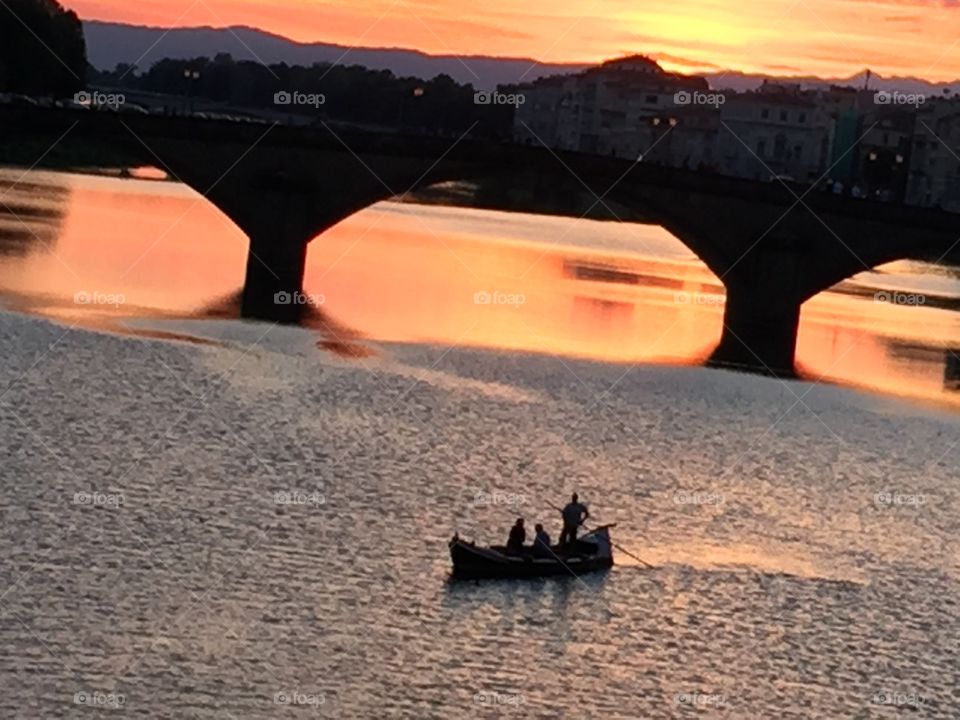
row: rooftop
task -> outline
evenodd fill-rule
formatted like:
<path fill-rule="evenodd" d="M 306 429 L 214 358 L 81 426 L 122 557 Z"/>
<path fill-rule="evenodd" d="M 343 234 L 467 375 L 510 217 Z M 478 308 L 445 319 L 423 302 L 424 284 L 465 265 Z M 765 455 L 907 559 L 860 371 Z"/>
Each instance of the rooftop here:
<path fill-rule="evenodd" d="M 599 66 L 588 70 L 588 72 L 593 71 L 609 72 L 608 71 L 649 73 L 663 75 L 664 71 L 658 63 L 649 57 L 640 54 L 636 54 L 606 61 Z"/>

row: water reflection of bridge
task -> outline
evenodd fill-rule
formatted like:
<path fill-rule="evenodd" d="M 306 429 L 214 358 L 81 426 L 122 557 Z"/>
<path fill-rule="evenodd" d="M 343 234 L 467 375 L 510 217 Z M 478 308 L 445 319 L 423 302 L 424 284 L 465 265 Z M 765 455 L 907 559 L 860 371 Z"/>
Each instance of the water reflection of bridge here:
<path fill-rule="evenodd" d="M 25 181 L 22 172 L 0 170 L 0 255 L 23 256 L 35 251 L 52 249 L 57 241 L 70 193 L 69 187 Z"/>
<path fill-rule="evenodd" d="M 9 134 L 64 136 L 61 145 L 96 142 L 125 150 L 132 162 L 158 164 L 208 198 L 251 238 L 242 303 L 244 316 L 297 323 L 304 307 L 275 300 L 302 290 L 308 243 L 341 220 L 381 200 L 444 181 L 484 179 L 511 185 L 554 183 L 575 178 L 603 204 L 607 199 L 638 210 L 677 237 L 705 263 L 725 287 L 724 330 L 711 362 L 780 375 L 792 375 L 801 305 L 810 297 L 859 272 L 899 258 L 937 259 L 952 249 L 960 233 L 960 217 L 939 211 L 838 197 L 778 183 L 764 183 L 588 155 L 462 139 L 458 140 L 319 128 L 269 128 L 224 122 L 47 109 L 7 108 L 0 110 L 0 128 Z"/>
<path fill-rule="evenodd" d="M 886 342 L 888 356 L 893 360 L 911 367 L 923 366 L 930 367 L 942 367 L 942 385 L 944 390 L 950 392 L 960 392 L 960 348 L 951 348 L 939 343 L 925 343 L 912 340 L 891 339 Z"/>
<path fill-rule="evenodd" d="M 960 348 L 948 348 L 944 350 L 944 389 L 950 391 L 960 391 Z"/>

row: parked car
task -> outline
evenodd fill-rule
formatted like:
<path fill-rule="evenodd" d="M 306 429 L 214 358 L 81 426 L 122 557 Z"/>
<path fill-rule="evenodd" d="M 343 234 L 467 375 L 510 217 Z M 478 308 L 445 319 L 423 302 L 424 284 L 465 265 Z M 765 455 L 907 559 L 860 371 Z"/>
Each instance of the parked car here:
<path fill-rule="evenodd" d="M 54 101 L 54 106 L 63 109 L 90 111 L 90 105 L 78 102 L 75 98 L 71 97 L 72 98 L 65 98 Z"/>
<path fill-rule="evenodd" d="M 35 107 L 39 105 L 38 101 L 28 95 L 13 93 L 6 93 L 2 102 L 3 104 L 10 105 L 28 107 Z"/>
<path fill-rule="evenodd" d="M 124 114 L 129 114 L 148 115 L 150 114 L 148 110 L 142 106 L 132 103 L 126 102 L 116 107 L 116 112 Z"/>

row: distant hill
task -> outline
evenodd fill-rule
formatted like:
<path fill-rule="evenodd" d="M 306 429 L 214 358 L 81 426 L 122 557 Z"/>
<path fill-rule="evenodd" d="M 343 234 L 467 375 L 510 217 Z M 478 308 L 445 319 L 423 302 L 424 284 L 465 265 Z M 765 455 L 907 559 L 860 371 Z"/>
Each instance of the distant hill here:
<path fill-rule="evenodd" d="M 413 50 L 394 48 L 354 48 L 328 43 L 301 43 L 251 27 L 212 28 L 206 27 L 166 29 L 87 20 L 84 25 L 89 62 L 99 70 L 111 70 L 119 63 L 135 64 L 144 70 L 162 58 L 182 59 L 228 53 L 236 59 L 307 66 L 324 62 L 361 65 L 373 69 L 389 69 L 396 75 L 430 79 L 440 74 L 447 74 L 460 83 L 469 83 L 478 89 L 492 89 L 498 85 L 534 80 L 540 77 L 579 72 L 588 65 L 568 63 L 538 63 L 533 59 L 477 56 L 431 55 Z M 865 73 L 848 78 L 781 77 L 735 72 L 716 72 L 704 75 L 713 88 L 742 91 L 756 88 L 765 80 L 800 83 L 807 87 L 824 87 L 832 84 L 863 87 Z M 960 90 L 960 83 L 932 83 L 916 78 L 883 78 L 873 74 L 870 88 L 939 95 L 946 88 Z"/>
<path fill-rule="evenodd" d="M 533 59 L 473 56 L 429 55 L 418 51 L 401 49 L 353 48 L 327 43 L 301 43 L 250 27 L 214 28 L 207 27 L 164 29 L 87 20 L 84 24 L 89 62 L 98 70 L 112 70 L 119 63 L 135 64 L 144 70 L 162 58 L 185 59 L 202 56 L 212 57 L 219 53 L 230 53 L 234 59 L 309 66 L 315 63 L 338 62 L 348 65 L 360 65 L 373 69 L 388 69 L 398 76 L 410 76 L 428 79 L 445 73 L 463 84 L 469 83 L 478 89 L 493 89 L 498 85 L 533 80 L 542 76 L 578 72 L 587 66 L 576 64 L 539 64 Z"/>
<path fill-rule="evenodd" d="M 826 88 L 833 85 L 863 88 L 866 80 L 866 70 L 848 78 L 820 78 L 813 76 L 779 77 L 763 75 L 753 75 L 730 71 L 705 74 L 704 76 L 713 88 L 740 91 L 753 90 L 760 86 L 764 80 L 790 84 L 799 84 L 806 88 Z M 960 93 L 960 81 L 937 83 L 910 77 L 895 77 L 885 78 L 872 72 L 869 84 L 870 90 L 898 90 L 905 93 L 916 93 L 930 96 L 942 94 L 944 90 Z"/>

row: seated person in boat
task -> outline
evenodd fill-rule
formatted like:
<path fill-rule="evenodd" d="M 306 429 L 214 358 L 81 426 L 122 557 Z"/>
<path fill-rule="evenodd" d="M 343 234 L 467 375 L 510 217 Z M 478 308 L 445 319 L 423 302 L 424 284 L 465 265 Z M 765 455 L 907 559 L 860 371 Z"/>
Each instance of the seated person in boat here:
<path fill-rule="evenodd" d="M 544 530 L 543 525 L 538 523 L 535 526 L 536 533 L 533 545 L 533 553 L 534 557 L 543 558 L 547 558 L 554 557 L 554 554 L 550 548 L 551 544 L 551 540 L 547 532 Z"/>
<path fill-rule="evenodd" d="M 560 538 L 560 545 L 576 543 L 577 530 L 581 524 L 587 520 L 589 513 L 586 506 L 579 502 L 577 493 L 573 493 L 571 502 L 566 505 L 561 512 L 563 519 L 563 527 Z"/>
<path fill-rule="evenodd" d="M 507 554 L 518 555 L 523 554 L 523 546 L 526 539 L 526 535 L 523 518 L 518 518 L 515 524 L 511 529 L 506 547 Z"/>

